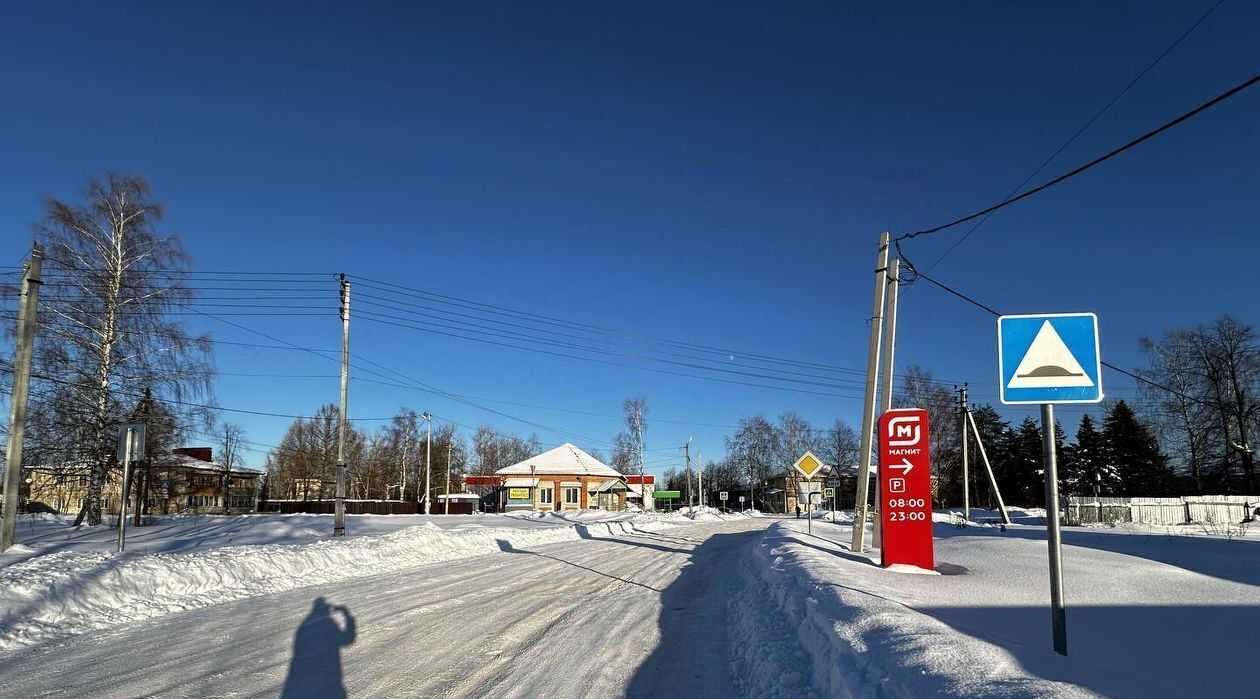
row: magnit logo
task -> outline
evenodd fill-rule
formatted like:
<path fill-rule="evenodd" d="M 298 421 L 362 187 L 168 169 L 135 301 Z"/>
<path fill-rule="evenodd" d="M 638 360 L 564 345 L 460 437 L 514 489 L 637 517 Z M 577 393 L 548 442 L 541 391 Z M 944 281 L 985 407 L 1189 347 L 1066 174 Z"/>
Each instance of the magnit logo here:
<path fill-rule="evenodd" d="M 888 447 L 907 447 L 917 445 L 921 440 L 920 415 L 911 415 L 909 416 L 900 416 L 891 418 L 888 423 Z"/>

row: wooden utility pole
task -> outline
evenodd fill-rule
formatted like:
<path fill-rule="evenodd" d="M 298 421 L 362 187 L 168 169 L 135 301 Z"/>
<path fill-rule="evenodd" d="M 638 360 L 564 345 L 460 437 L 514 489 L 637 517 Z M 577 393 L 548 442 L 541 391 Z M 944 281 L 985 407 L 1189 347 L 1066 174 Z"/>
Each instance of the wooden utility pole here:
<path fill-rule="evenodd" d="M 334 536 L 345 536 L 345 501 L 347 482 L 347 467 L 345 458 L 348 400 L 350 299 L 350 283 L 342 273 L 340 277 L 341 291 L 341 307 L 340 312 L 343 328 L 342 356 L 338 437 L 337 449 Z"/>
<path fill-rule="evenodd" d="M 38 291 L 41 284 L 42 250 L 39 245 L 34 244 L 25 271 L 21 286 L 15 345 L 11 405 L 7 444 L 2 516 L 0 516 L 0 553 L 6 550 L 15 543 L 16 518 L 21 484 L 21 464 L 27 403 L 35 334 Z"/>
<path fill-rule="evenodd" d="M 855 514 L 851 547 L 851 551 L 862 552 L 865 546 L 865 525 L 868 509 L 868 497 L 876 403 L 876 393 L 880 354 L 886 286 L 887 282 L 889 234 L 886 230 L 880 235 L 876 261 L 873 307 L 870 319 L 870 332 L 868 346 L 868 360 L 860 441 L 859 466 L 855 500 Z"/>

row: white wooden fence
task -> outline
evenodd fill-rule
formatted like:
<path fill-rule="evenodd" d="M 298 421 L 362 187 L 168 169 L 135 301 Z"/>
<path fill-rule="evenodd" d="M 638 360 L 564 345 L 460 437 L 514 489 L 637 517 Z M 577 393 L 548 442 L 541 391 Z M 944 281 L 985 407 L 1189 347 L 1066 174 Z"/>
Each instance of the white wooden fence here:
<path fill-rule="evenodd" d="M 1190 496 L 1175 498 L 1131 498 L 1076 496 L 1071 497 L 1066 507 L 1066 520 L 1068 524 L 1083 524 L 1129 522 L 1166 525 L 1198 523 L 1229 524 L 1238 523 L 1253 517 L 1260 506 L 1260 496 L 1239 496 L 1213 495 L 1209 496 Z"/>

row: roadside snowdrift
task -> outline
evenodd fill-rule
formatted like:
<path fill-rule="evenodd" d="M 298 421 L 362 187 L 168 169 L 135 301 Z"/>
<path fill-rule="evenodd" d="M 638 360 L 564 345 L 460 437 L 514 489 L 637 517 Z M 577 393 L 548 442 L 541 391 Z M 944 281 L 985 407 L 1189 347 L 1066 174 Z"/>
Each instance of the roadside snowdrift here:
<path fill-rule="evenodd" d="M 1031 677 L 1018 660 L 1001 647 L 964 634 L 881 593 L 847 586 L 841 576 L 821 578 L 809 559 L 813 548 L 782 523 L 771 526 L 757 546 L 749 547 L 741 572 L 745 579 L 744 589 L 757 592 L 735 601 L 750 620 L 759 617 L 758 607 L 772 606 L 774 622 L 795 634 L 810 658 L 793 657 L 794 648 L 767 648 L 759 628 L 750 624 L 739 630 L 736 642 L 737 662 L 747 665 L 745 693 L 750 696 L 784 696 L 784 684 L 797 686 L 792 696 L 849 697 L 1090 697 L 1101 696 L 1078 686 Z M 856 565 L 868 565 L 861 556 L 843 552 Z"/>
<path fill-rule="evenodd" d="M 83 633 L 171 613 L 284 590 L 407 569 L 418 565 L 494 553 L 506 546 L 521 548 L 591 537 L 621 536 L 639 531 L 657 531 L 670 525 L 653 518 L 647 520 L 596 522 L 542 529 L 502 528 L 445 531 L 431 523 L 381 535 L 304 543 L 230 546 L 189 553 L 136 555 L 101 552 L 64 552 L 41 556 L 0 569 L 0 650 L 37 644 L 58 636 Z"/>

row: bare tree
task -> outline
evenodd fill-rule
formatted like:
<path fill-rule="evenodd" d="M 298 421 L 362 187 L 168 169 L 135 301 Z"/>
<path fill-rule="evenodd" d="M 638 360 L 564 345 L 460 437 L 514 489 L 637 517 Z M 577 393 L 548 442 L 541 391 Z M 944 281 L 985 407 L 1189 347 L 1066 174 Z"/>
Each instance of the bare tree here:
<path fill-rule="evenodd" d="M 838 419 L 827 429 L 821 443 L 819 456 L 827 463 L 833 465 L 839 471 L 847 473 L 856 473 L 856 466 L 860 449 L 860 440 L 856 430 L 842 420 Z"/>
<path fill-rule="evenodd" d="M 225 514 L 229 512 L 230 504 L 230 483 L 232 470 L 237 465 L 245 437 L 245 432 L 242 426 L 230 423 L 222 423 L 215 432 L 219 454 L 219 459 L 222 469 L 222 490 L 223 510 Z"/>
<path fill-rule="evenodd" d="M 149 186 L 142 178 L 111 173 L 89 183 L 81 205 L 49 199 L 44 220 L 35 229 L 46 250 L 45 290 L 41 297 L 37 374 L 55 385 L 53 404 L 36 410 L 49 410 L 59 418 L 77 418 L 76 427 L 31 435 L 35 441 L 43 440 L 43 452 L 61 451 L 61 461 L 86 461 L 89 466 L 88 496 L 81 515 L 91 524 L 100 524 L 103 485 L 115 464 L 112 430 L 122 421 L 121 404 L 139 399 L 141 387 L 150 387 L 155 395 L 178 407 L 182 419 L 209 425 L 208 412 L 191 403 L 210 395 L 212 371 L 209 338 L 189 336 L 175 315 L 195 295 L 186 283 L 187 258 L 177 237 L 160 235 L 155 228 L 163 210 L 149 199 Z"/>
<path fill-rule="evenodd" d="M 640 476 L 644 475 L 643 452 L 645 447 L 644 434 L 647 428 L 646 417 L 648 410 L 645 398 L 639 397 L 625 400 L 623 404 L 623 408 L 629 441 L 628 445 Z"/>
<path fill-rule="evenodd" d="M 1203 479 L 1199 448 L 1215 443 L 1215 459 L 1219 461 L 1223 485 L 1229 490 L 1232 486 L 1231 472 L 1236 462 L 1241 471 L 1243 490 L 1257 492 L 1253 437 L 1260 421 L 1260 348 L 1253 327 L 1227 315 L 1208 324 L 1189 330 L 1178 330 L 1168 333 L 1158 342 L 1145 338 L 1142 345 L 1151 361 L 1147 375 L 1166 388 L 1148 386 L 1145 390 L 1151 395 L 1157 390 L 1165 393 L 1156 402 L 1157 410 L 1183 430 L 1182 442 L 1194 448 L 1190 469 L 1192 476 Z M 1214 440 L 1204 439 L 1207 434 L 1214 434 Z"/>
<path fill-rule="evenodd" d="M 756 507 L 756 489 L 760 487 L 764 492 L 764 484 L 771 477 L 780 458 L 779 430 L 763 416 L 757 415 L 750 418 L 741 419 L 736 433 L 726 438 L 726 449 L 731 458 L 737 462 L 748 475 L 748 484 L 750 496 L 749 507 Z"/>

